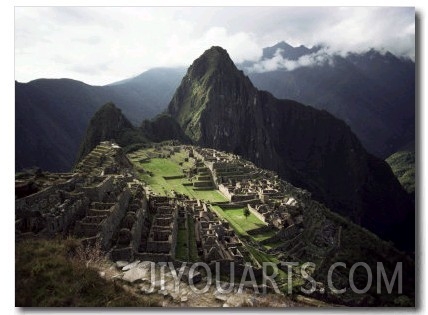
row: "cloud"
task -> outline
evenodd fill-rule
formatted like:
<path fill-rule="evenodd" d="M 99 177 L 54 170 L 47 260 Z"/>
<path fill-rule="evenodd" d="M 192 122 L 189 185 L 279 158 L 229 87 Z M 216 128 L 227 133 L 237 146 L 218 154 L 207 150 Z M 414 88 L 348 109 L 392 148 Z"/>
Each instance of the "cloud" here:
<path fill-rule="evenodd" d="M 261 57 L 262 52 L 261 48 L 257 43 L 255 36 L 251 34 L 243 32 L 229 33 L 226 28 L 222 27 L 213 27 L 206 32 L 202 38 L 200 45 L 207 47 L 212 44 L 224 47 L 227 49 L 231 57 L 236 63 L 240 63 L 246 60 L 256 60 Z"/>
<path fill-rule="evenodd" d="M 379 50 L 387 50 L 398 56 L 404 56 L 414 59 L 415 53 L 415 13 L 413 8 L 373 8 L 365 7 L 363 8 L 342 8 L 337 12 L 336 23 L 330 23 L 329 27 L 320 32 L 318 41 L 328 46 L 335 51 L 343 53 L 350 52 L 364 52 L 371 48 Z"/>
<path fill-rule="evenodd" d="M 371 48 L 388 50 L 397 55 L 414 56 L 415 14 L 414 8 L 400 7 L 237 7 L 233 8 L 215 8 L 208 10 L 201 8 L 195 11 L 182 12 L 180 16 L 188 20 L 199 20 L 199 28 L 204 29 L 211 23 L 215 22 L 218 26 L 222 26 L 229 30 L 237 30 L 241 32 L 250 33 L 256 38 L 261 47 L 271 46 L 283 40 L 295 46 L 301 45 L 310 46 L 322 44 L 336 51 L 366 51 Z"/>
<path fill-rule="evenodd" d="M 281 49 L 277 49 L 274 55 L 271 59 L 262 59 L 255 63 L 251 66 L 245 69 L 249 72 L 256 72 L 258 73 L 272 71 L 281 69 L 284 70 L 291 71 L 301 67 L 309 67 L 325 65 L 326 63 L 333 64 L 333 59 L 331 53 L 325 48 L 317 51 L 317 52 L 307 55 L 302 56 L 296 60 L 291 60 L 287 59 L 282 56 L 283 50 Z"/>
<path fill-rule="evenodd" d="M 73 41 L 85 44 L 91 45 L 95 45 L 99 44 L 102 40 L 100 36 L 94 35 L 94 36 L 74 38 L 72 39 Z"/>
<path fill-rule="evenodd" d="M 104 62 L 104 63 L 93 64 L 87 65 L 75 65 L 69 68 L 71 71 L 82 74 L 87 75 L 93 76 L 97 76 L 101 74 L 106 71 L 110 70 L 109 64 L 108 62 Z"/>
<path fill-rule="evenodd" d="M 69 77 L 92 84 L 105 84 L 137 75 L 150 68 L 161 66 L 188 66 L 210 46 L 219 45 L 226 49 L 237 64 L 245 60 L 256 61 L 260 59 L 263 47 L 271 46 L 281 41 L 285 41 L 294 46 L 302 44 L 309 47 L 322 43 L 331 52 L 342 54 L 352 51 L 359 52 L 373 48 L 390 51 L 396 55 L 414 58 L 415 50 L 414 42 L 415 22 L 413 8 L 387 7 L 350 7 L 344 8 L 330 7 L 142 7 L 15 7 L 15 75 L 17 80 L 24 82 L 41 77 Z M 321 55 L 308 60 L 304 58 L 294 63 L 274 59 L 271 63 L 288 68 L 314 64 Z M 274 65 L 266 63 L 260 67 L 268 68 Z M 58 62 L 62 58 L 68 63 Z"/>
<path fill-rule="evenodd" d="M 186 66 L 190 65 L 194 59 L 201 55 L 204 51 L 212 46 L 220 46 L 226 49 L 235 63 L 240 63 L 246 60 L 258 60 L 262 54 L 262 50 L 253 35 L 243 32 L 229 33 L 225 27 L 211 27 L 199 36 L 192 39 L 192 29 L 184 36 L 172 36 L 161 55 L 158 61 L 163 64 L 169 64 L 175 66 L 183 65 L 184 60 Z M 184 46 L 183 41 L 187 43 Z"/>

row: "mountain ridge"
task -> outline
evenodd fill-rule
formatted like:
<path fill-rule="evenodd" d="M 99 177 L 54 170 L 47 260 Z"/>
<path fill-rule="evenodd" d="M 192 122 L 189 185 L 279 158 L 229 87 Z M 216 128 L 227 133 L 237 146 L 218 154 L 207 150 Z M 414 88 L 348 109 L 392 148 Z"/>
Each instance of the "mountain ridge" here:
<path fill-rule="evenodd" d="M 284 58 L 291 60 L 298 60 L 300 57 L 314 53 L 320 50 L 322 46 L 318 45 L 314 46 L 311 48 L 305 47 L 307 46 L 302 45 L 295 47 L 289 44 L 284 41 L 282 41 L 270 47 L 263 48 L 262 60 L 270 59 L 274 57 L 278 53 Z"/>
<path fill-rule="evenodd" d="M 280 68 L 262 72 L 252 72 L 248 70 L 256 64 L 246 63 L 243 67 L 253 83 L 257 88 L 271 92 L 275 97 L 280 98 L 294 99 L 318 109 L 324 109 L 346 122 L 358 136 L 368 151 L 383 159 L 400 150 L 407 149 L 414 149 L 415 129 L 415 77 L 415 64 L 411 60 L 397 57 L 388 52 L 382 53 L 372 49 L 364 53 L 351 53 L 344 57 L 339 55 L 323 55 L 324 62 L 315 61 L 307 66 L 299 66 L 291 70 Z M 287 59 L 285 54 L 281 54 L 283 58 Z M 313 54 L 308 52 L 305 56 Z"/>
<path fill-rule="evenodd" d="M 132 80 L 113 86 L 92 86 L 76 80 L 68 79 L 38 79 L 25 83 L 15 82 L 15 110 L 16 114 L 15 137 L 16 142 L 15 151 L 16 159 L 15 170 L 18 171 L 30 167 L 37 166 L 50 171 L 70 171 L 74 163 L 91 118 L 102 105 L 108 102 L 113 102 L 119 106 L 134 125 L 138 126 L 143 119 L 155 117 L 166 107 L 172 96 L 175 86 L 179 84 L 181 75 L 179 71 L 166 69 L 161 72 L 153 71 L 140 75 L 137 83 Z"/>

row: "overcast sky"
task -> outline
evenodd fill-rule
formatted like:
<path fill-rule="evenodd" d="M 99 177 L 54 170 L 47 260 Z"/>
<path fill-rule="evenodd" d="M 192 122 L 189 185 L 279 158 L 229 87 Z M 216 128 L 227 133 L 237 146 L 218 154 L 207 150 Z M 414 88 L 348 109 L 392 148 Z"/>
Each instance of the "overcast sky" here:
<path fill-rule="evenodd" d="M 228 50 L 235 63 L 247 60 L 257 61 L 261 56 L 263 47 L 271 46 L 280 41 L 285 41 L 294 46 L 303 45 L 310 47 L 317 44 L 327 45 L 330 51 L 345 53 L 349 51 L 361 52 L 373 48 L 388 50 L 397 55 L 414 58 L 415 17 L 413 8 L 366 8 L 310 7 L 303 8 L 289 7 L 214 7 L 148 8 L 142 7 L 134 8 L 42 7 L 16 7 L 15 12 L 15 79 L 23 83 L 38 78 L 72 78 L 89 84 L 102 85 L 134 76 L 152 67 L 165 66 L 188 66 L 210 46 L 219 45 Z"/>

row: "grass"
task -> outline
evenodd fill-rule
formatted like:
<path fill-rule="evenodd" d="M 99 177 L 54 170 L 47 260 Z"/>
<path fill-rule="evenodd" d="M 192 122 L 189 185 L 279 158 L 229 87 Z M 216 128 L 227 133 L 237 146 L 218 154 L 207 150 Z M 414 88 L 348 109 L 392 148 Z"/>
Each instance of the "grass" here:
<path fill-rule="evenodd" d="M 173 155 L 168 159 L 158 158 L 153 158 L 148 162 L 139 163 L 137 157 L 131 159 L 138 169 L 143 170 L 147 172 L 151 172 L 153 176 L 143 172 L 140 176 L 141 180 L 147 183 L 151 188 L 154 193 L 167 196 L 172 196 L 172 191 L 183 194 L 195 199 L 198 199 L 210 202 L 224 202 L 228 199 L 217 190 L 196 190 L 191 187 L 193 186 L 184 186 L 183 184 L 190 183 L 186 178 L 176 179 L 165 179 L 164 176 L 174 176 L 183 175 L 183 168 L 188 168 L 191 164 L 188 162 L 184 162 L 186 155 L 184 152 L 180 152 Z M 183 162 L 182 166 L 178 165 Z M 141 156 L 145 156 L 143 152 Z"/>
<path fill-rule="evenodd" d="M 278 241 L 265 244 L 264 243 L 264 247 L 267 247 L 265 248 L 270 249 L 278 246 L 284 243 L 283 242 L 283 241 L 280 240 Z"/>
<path fill-rule="evenodd" d="M 241 208 L 224 209 L 219 206 L 212 206 L 212 209 L 221 217 L 228 221 L 237 233 L 244 236 L 248 235 L 247 231 L 258 228 L 266 226 L 267 225 L 251 213 L 247 218 L 244 216 L 243 211 L 244 208 L 240 207 Z M 270 237 L 269 235 L 264 238 Z"/>
<path fill-rule="evenodd" d="M 386 159 L 386 161 L 390 166 L 394 174 L 397 178 L 406 191 L 411 194 L 415 192 L 415 153 L 408 151 L 401 151 L 395 153 Z"/>
<path fill-rule="evenodd" d="M 146 174 L 141 176 L 141 179 L 147 183 L 155 193 L 160 194 L 158 195 L 172 196 L 172 191 L 183 194 L 188 194 L 187 187 L 183 186 L 182 183 L 183 179 L 165 180 L 162 176 L 155 174 L 154 176 L 150 176 Z"/>
<path fill-rule="evenodd" d="M 147 171 L 153 172 L 157 175 L 162 176 L 172 176 L 181 175 L 183 174 L 181 166 L 175 162 L 171 159 L 155 158 L 153 158 L 148 162 L 139 163 L 143 169 L 144 168 Z"/>
<path fill-rule="evenodd" d="M 279 263 L 279 260 L 275 257 L 271 255 L 265 253 L 251 246 L 252 245 L 247 245 L 247 248 L 249 251 L 257 261 L 261 264 L 264 262 L 271 262 L 276 264 Z"/>
<path fill-rule="evenodd" d="M 247 236 L 251 237 L 254 241 L 258 242 L 262 239 L 266 239 L 274 235 L 276 231 L 270 231 L 253 236 L 248 234 L 247 231 L 267 225 L 252 214 L 246 219 L 243 213 L 243 208 L 222 209 L 220 206 L 212 206 L 213 211 L 214 211 L 222 218 L 228 221 L 237 234 L 241 236 Z M 270 262 L 276 264 L 280 262 L 275 256 L 263 252 L 248 244 L 245 245 L 245 246 L 254 259 L 261 265 L 265 262 Z M 287 281 L 287 273 L 279 269 L 277 279 L 281 279 L 283 281 Z M 267 267 L 268 274 L 272 273 L 271 267 Z"/>
<path fill-rule="evenodd" d="M 188 161 L 187 163 L 185 160 L 185 158 L 189 155 L 184 151 L 180 151 L 171 156 L 170 159 L 176 163 L 177 164 L 182 163 L 182 168 L 187 169 L 189 168 L 194 164 Z"/>
<path fill-rule="evenodd" d="M 257 249 L 252 246 L 247 244 L 246 247 L 247 249 L 251 254 L 254 258 L 254 259 L 258 261 L 260 265 L 263 265 L 263 262 L 270 262 L 276 265 L 280 262 L 276 257 L 263 252 Z M 288 281 L 288 277 L 287 273 L 282 270 L 275 267 L 275 268 L 278 273 L 278 274 L 275 279 L 277 281 L 279 280 L 280 282 L 287 283 Z M 295 277 L 293 277 L 297 279 L 293 279 L 292 286 L 300 285 L 299 279 Z M 268 274 L 272 274 L 273 271 L 271 266 L 268 266 L 266 270 Z"/>
<path fill-rule="evenodd" d="M 194 198 L 203 200 L 211 202 L 222 202 L 227 201 L 226 197 L 223 195 L 217 190 L 193 190 L 195 189 L 189 187 L 188 190 L 190 193 Z"/>
<path fill-rule="evenodd" d="M 188 183 L 188 179 L 171 179 L 165 180 L 163 177 L 156 174 L 154 176 L 150 176 L 146 174 L 141 175 L 141 180 L 147 183 L 151 187 L 152 191 L 160 195 L 172 196 L 172 191 L 189 196 L 189 197 L 194 199 L 198 199 L 210 202 L 222 202 L 227 201 L 226 197 L 221 194 L 218 190 L 196 190 L 191 187 L 193 186 L 185 186 L 182 184 Z"/>
<path fill-rule="evenodd" d="M 188 179 L 182 178 L 184 179 L 172 179 L 164 180 L 164 184 L 167 189 L 175 191 L 179 193 L 184 194 L 194 199 L 198 199 L 211 202 L 222 202 L 227 201 L 226 197 L 217 190 L 196 190 L 191 186 L 184 186 L 183 184 L 189 183 Z"/>
<path fill-rule="evenodd" d="M 275 235 L 278 232 L 275 230 L 271 230 L 269 231 L 257 234 L 251 235 L 251 237 L 255 240 L 259 242 L 267 239 Z"/>
<path fill-rule="evenodd" d="M 232 220 L 239 223 L 243 230 L 248 231 L 254 229 L 256 229 L 268 225 L 259 219 L 252 213 L 247 217 L 245 217 L 244 212 L 244 208 L 240 207 L 241 208 L 225 209 L 224 210 L 225 214 Z"/>
<path fill-rule="evenodd" d="M 74 257 L 77 242 L 73 240 L 27 240 L 16 243 L 15 266 L 15 307 L 59 307 L 70 306 L 89 307 L 160 306 L 160 302 L 153 297 L 145 296 L 137 296 L 127 292 L 119 285 L 101 278 L 96 270 L 87 267 L 84 261 Z"/>

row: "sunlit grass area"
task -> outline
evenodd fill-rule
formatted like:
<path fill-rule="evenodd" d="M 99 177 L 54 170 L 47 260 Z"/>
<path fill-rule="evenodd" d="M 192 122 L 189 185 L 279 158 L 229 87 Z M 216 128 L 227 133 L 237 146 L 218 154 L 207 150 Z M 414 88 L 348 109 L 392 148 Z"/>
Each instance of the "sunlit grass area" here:
<path fill-rule="evenodd" d="M 183 175 L 182 169 L 180 165 L 176 162 L 171 159 L 157 158 L 153 158 L 148 162 L 144 162 L 139 164 L 146 170 L 152 172 L 158 176 L 172 176 Z"/>
<path fill-rule="evenodd" d="M 148 161 L 143 162 L 139 162 L 139 158 L 135 157 L 132 161 L 140 171 L 140 179 L 149 185 L 153 192 L 160 195 L 172 196 L 174 191 L 181 194 L 184 194 L 192 198 L 202 200 L 208 202 L 224 202 L 228 199 L 216 189 L 206 190 L 202 190 L 194 189 L 191 182 L 186 178 L 165 179 L 165 177 L 178 176 L 184 176 L 183 169 L 190 167 L 190 163 L 185 161 L 186 155 L 184 152 L 177 152 L 169 158 L 153 158 Z M 144 151 L 141 153 L 142 157 L 146 157 Z"/>
<path fill-rule="evenodd" d="M 251 213 L 247 218 L 244 215 L 244 209 L 243 207 L 228 209 L 224 209 L 219 206 L 212 206 L 213 210 L 221 217 L 227 220 L 232 226 L 237 233 L 243 235 L 248 235 L 247 231 L 258 228 L 266 226 L 266 223 L 263 222 Z"/>

